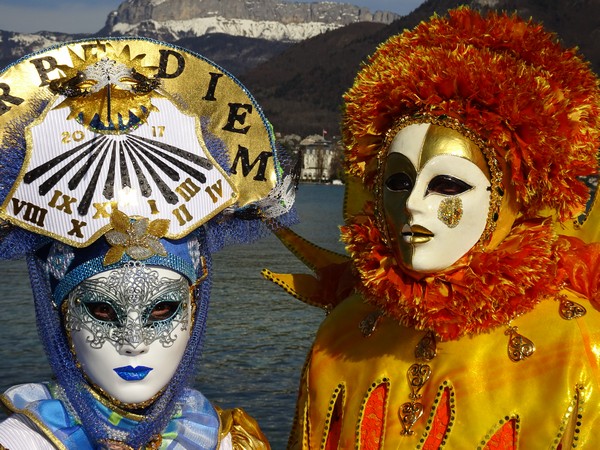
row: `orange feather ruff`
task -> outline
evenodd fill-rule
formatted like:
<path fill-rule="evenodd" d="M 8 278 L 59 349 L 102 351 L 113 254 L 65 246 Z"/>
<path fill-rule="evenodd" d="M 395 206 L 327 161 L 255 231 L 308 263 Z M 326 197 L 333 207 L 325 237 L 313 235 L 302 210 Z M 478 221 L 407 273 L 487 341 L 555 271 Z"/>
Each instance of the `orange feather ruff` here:
<path fill-rule="evenodd" d="M 419 274 L 402 269 L 397 263 L 391 249 L 382 241 L 381 234 L 372 221 L 342 227 L 342 239 L 346 244 L 362 282 L 360 289 L 368 302 L 377 306 L 386 314 L 406 325 L 425 330 L 433 330 L 442 340 L 453 340 L 465 335 L 486 332 L 496 327 L 506 325 L 513 319 L 533 309 L 542 300 L 556 297 L 567 275 L 558 269 L 558 242 L 549 220 L 535 219 L 516 223 L 511 232 L 494 251 L 488 252 L 475 248 L 450 268 L 435 274 Z"/>

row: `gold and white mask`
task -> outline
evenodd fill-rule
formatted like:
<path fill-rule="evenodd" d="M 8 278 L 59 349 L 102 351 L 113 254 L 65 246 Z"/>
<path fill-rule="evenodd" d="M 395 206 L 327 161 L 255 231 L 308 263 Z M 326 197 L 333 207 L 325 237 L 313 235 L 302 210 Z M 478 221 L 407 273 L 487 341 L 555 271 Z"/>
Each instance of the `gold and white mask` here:
<path fill-rule="evenodd" d="M 430 123 L 411 124 L 399 130 L 390 143 L 384 165 L 381 190 L 381 202 L 388 238 L 400 263 L 411 270 L 428 273 L 442 270 L 452 265 L 468 252 L 480 239 L 486 228 L 490 206 L 491 184 L 489 171 L 484 156 L 476 144 L 455 130 Z"/>

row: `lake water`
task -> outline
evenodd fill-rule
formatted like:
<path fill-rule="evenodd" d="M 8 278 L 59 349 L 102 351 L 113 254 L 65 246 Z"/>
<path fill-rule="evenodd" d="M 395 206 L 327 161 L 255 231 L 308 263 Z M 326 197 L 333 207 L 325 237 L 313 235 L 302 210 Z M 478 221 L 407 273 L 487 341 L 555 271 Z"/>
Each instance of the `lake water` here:
<path fill-rule="evenodd" d="M 203 357 L 196 378 L 196 387 L 214 402 L 225 408 L 242 407 L 257 420 L 275 450 L 285 449 L 293 418 L 300 371 L 318 326 L 324 317 L 322 310 L 303 304 L 260 276 L 260 271 L 265 268 L 281 272 L 309 272 L 306 268 L 290 254 L 275 237 L 270 236 L 256 243 L 228 248 L 214 256 L 213 290 Z M 0 321 L 0 392 L 15 384 L 48 380 L 52 375 L 37 335 L 31 294 L 25 263 L 4 262 L 0 263 L 0 301 L 4 306 Z M 342 222 L 343 186 L 301 184 L 299 189 L 296 204 L 302 222 L 293 227 L 295 231 L 316 244 L 334 251 L 343 252 L 338 227 Z"/>

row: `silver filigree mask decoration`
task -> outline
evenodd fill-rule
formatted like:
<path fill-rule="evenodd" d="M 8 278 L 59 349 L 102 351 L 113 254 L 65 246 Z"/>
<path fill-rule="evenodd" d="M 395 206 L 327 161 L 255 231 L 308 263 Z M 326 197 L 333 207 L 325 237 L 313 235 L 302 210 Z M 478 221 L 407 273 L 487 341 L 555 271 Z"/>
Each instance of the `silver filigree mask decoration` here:
<path fill-rule="evenodd" d="M 158 271 L 139 262 L 129 262 L 119 269 L 111 272 L 106 276 L 93 277 L 82 282 L 69 294 L 65 322 L 66 329 L 70 332 L 85 330 L 89 332 L 88 343 L 94 349 L 102 348 L 107 341 L 118 349 L 128 345 L 135 349 L 141 344 L 148 346 L 156 342 L 167 348 L 173 345 L 177 337 L 177 330 L 186 330 L 189 325 L 189 304 L 190 295 L 189 286 L 184 278 L 174 279 L 160 276 Z"/>

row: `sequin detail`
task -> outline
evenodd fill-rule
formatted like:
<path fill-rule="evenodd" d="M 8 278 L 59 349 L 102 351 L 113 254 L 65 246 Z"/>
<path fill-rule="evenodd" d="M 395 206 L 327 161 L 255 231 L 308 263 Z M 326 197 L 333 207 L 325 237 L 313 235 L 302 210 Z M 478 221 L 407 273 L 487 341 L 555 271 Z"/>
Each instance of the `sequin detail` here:
<path fill-rule="evenodd" d="M 188 250 L 191 260 L 197 274 L 202 264 L 201 254 L 200 249 L 200 245 L 198 239 L 195 237 L 190 237 L 187 243 Z"/>
<path fill-rule="evenodd" d="M 55 242 L 51 247 L 49 254 L 46 261 L 46 266 L 49 274 L 51 274 L 55 279 L 60 280 L 66 275 L 67 271 L 75 256 L 73 249 L 71 247 L 59 242 Z"/>
<path fill-rule="evenodd" d="M 463 214 L 463 210 L 462 201 L 460 197 L 452 197 L 443 199 L 440 203 L 438 211 L 438 219 L 450 228 L 455 228 L 459 223 L 461 219 Z"/>

